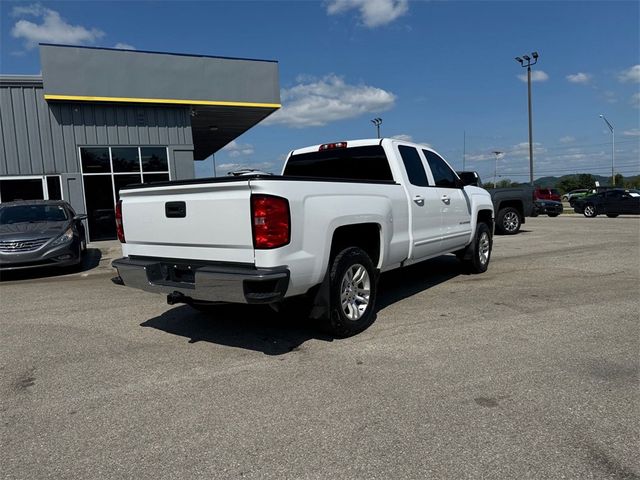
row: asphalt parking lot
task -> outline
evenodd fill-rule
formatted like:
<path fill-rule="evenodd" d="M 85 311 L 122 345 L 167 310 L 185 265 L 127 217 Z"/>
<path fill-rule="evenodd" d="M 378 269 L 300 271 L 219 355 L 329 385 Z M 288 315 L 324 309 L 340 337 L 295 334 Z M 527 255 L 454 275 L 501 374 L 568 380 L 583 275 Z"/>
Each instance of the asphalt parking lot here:
<path fill-rule="evenodd" d="M 103 265 L 83 273 L 37 278 L 32 275 L 5 278 L 0 285 L 0 402 L 1 422 L 0 474 L 8 479 L 117 478 L 364 478 L 585 478 L 640 479 L 640 380 L 640 218 L 563 216 L 530 218 L 519 235 L 496 237 L 490 271 L 478 276 L 465 275 L 452 255 L 383 276 L 377 321 L 369 330 L 351 339 L 331 340 L 294 315 L 283 319 L 263 308 L 222 307 L 212 319 L 186 306 L 167 306 L 162 297 L 112 285 L 110 268 Z"/>

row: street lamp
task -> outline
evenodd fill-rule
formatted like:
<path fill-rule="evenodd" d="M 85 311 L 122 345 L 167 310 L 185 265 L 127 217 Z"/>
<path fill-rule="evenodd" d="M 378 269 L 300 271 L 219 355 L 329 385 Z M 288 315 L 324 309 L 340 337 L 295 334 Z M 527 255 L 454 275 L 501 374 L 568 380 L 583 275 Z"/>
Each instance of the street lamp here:
<path fill-rule="evenodd" d="M 519 62 L 522 67 L 527 67 L 528 93 L 528 110 L 529 132 L 529 145 L 530 179 L 530 184 L 533 185 L 533 151 L 532 128 L 532 119 L 531 96 L 531 66 L 537 63 L 539 56 L 538 52 L 533 51 L 532 54 L 533 59 L 527 55 L 523 55 L 522 57 L 516 57 L 515 60 Z"/>
<path fill-rule="evenodd" d="M 602 118 L 607 125 L 611 132 L 612 136 L 612 155 L 611 153 L 612 161 L 611 171 L 612 173 L 612 186 L 615 186 L 614 164 L 615 152 L 615 135 L 614 128 L 611 124 L 603 114 L 600 114 L 599 117 Z"/>
<path fill-rule="evenodd" d="M 505 152 L 499 151 L 493 151 L 492 153 L 496 154 L 495 155 L 495 160 L 494 179 L 494 187 L 492 188 L 497 188 L 497 166 L 499 157 Z"/>
<path fill-rule="evenodd" d="M 380 126 L 382 123 L 382 119 L 378 117 L 377 117 L 370 121 L 376 126 L 377 132 L 377 138 L 380 138 Z"/>

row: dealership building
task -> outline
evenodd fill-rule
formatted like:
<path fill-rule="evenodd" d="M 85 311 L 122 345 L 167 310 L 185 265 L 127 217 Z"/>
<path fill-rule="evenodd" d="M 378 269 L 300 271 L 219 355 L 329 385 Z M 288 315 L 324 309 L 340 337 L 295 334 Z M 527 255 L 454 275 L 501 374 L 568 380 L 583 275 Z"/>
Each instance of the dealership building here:
<path fill-rule="evenodd" d="M 62 199 L 68 201 L 78 213 L 86 213 L 89 241 L 116 239 L 114 209 L 120 187 L 131 184 L 194 178 L 194 161 L 204 160 L 280 107 L 278 64 L 274 61 L 40 44 L 41 76 L 0 75 L 0 202 L 35 199 Z"/>

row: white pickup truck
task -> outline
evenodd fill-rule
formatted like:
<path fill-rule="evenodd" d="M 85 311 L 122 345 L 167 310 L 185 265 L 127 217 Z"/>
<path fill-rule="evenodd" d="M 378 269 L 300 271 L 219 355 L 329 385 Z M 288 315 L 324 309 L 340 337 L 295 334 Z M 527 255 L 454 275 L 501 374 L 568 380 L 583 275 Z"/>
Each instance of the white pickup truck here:
<path fill-rule="evenodd" d="M 293 150 L 288 156 L 281 176 L 253 175 L 129 186 L 122 190 L 115 215 L 124 258 L 112 262 L 118 273 L 115 283 L 166 295 L 170 304 L 182 302 L 201 308 L 216 303 L 259 303 L 277 306 L 292 297 L 308 299 L 312 317 L 321 319 L 334 336 L 349 336 L 364 330 L 374 321 L 378 275 L 384 272 L 452 252 L 473 272 L 486 272 L 491 254 L 494 220 L 491 196 L 483 189 L 464 185 L 452 168 L 431 147 L 393 139 L 368 139 L 324 144 Z"/>

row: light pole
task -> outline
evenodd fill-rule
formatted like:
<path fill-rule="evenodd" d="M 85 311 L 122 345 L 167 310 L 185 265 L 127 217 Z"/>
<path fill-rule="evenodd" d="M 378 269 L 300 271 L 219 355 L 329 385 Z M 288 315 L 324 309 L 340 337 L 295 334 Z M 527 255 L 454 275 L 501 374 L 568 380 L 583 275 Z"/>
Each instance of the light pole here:
<path fill-rule="evenodd" d="M 380 138 L 380 126 L 382 123 L 382 119 L 378 117 L 370 121 L 376 126 L 377 132 L 377 138 Z"/>
<path fill-rule="evenodd" d="M 612 155 L 611 153 L 612 160 L 611 158 L 612 164 L 611 168 L 612 176 L 612 186 L 615 186 L 614 164 L 615 152 L 615 135 L 614 128 L 611 124 L 603 114 L 600 114 L 599 117 L 602 118 L 607 125 L 611 132 L 612 136 Z"/>
<path fill-rule="evenodd" d="M 499 157 L 505 152 L 499 151 L 493 151 L 492 153 L 496 154 L 495 155 L 495 160 L 494 179 L 494 188 L 497 188 L 497 166 Z"/>
<path fill-rule="evenodd" d="M 528 55 L 524 55 L 521 57 L 514 58 L 519 62 L 521 66 L 527 68 L 528 94 L 528 110 L 529 132 L 529 152 L 530 174 L 530 184 L 533 185 L 533 151 L 532 128 L 532 117 L 531 84 L 531 66 L 537 63 L 539 56 L 538 52 L 532 52 L 533 61 Z"/>

